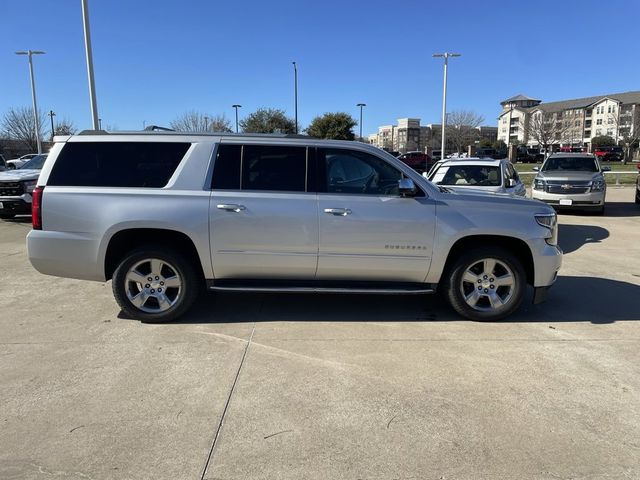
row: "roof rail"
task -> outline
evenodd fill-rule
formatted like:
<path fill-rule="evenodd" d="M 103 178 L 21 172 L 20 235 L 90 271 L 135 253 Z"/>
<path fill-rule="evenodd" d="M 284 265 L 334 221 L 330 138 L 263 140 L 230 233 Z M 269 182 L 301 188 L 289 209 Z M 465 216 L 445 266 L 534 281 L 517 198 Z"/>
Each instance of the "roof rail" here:
<path fill-rule="evenodd" d="M 107 131 L 103 130 L 83 130 L 76 134 L 79 135 L 108 135 L 109 133 Z"/>

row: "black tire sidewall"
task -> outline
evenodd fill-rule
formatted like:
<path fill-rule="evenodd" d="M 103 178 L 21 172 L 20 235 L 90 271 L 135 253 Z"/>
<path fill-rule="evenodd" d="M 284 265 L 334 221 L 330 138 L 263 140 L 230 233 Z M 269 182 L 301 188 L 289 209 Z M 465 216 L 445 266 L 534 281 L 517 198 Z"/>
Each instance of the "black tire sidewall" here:
<path fill-rule="evenodd" d="M 497 247 L 482 247 L 461 256 L 451 266 L 446 273 L 445 291 L 447 299 L 456 312 L 471 320 L 482 321 L 495 321 L 503 319 L 515 311 L 521 305 L 526 289 L 526 274 L 522 264 L 507 248 Z M 511 299 L 506 307 L 494 312 L 486 312 L 475 310 L 466 303 L 459 287 L 465 269 L 471 264 L 486 258 L 492 258 L 504 263 L 512 270 L 515 280 L 515 289 Z"/>
<path fill-rule="evenodd" d="M 144 323 L 163 323 L 175 320 L 188 310 L 197 296 L 199 290 L 196 273 L 190 262 L 182 255 L 162 247 L 148 247 L 131 251 L 120 263 L 112 276 L 112 287 L 114 296 L 118 304 L 127 315 Z M 130 302 L 126 294 L 126 274 L 132 266 L 141 261 L 150 258 L 156 258 L 172 265 L 178 272 L 183 281 L 181 297 L 172 307 L 162 313 L 148 313 L 140 310 Z"/>

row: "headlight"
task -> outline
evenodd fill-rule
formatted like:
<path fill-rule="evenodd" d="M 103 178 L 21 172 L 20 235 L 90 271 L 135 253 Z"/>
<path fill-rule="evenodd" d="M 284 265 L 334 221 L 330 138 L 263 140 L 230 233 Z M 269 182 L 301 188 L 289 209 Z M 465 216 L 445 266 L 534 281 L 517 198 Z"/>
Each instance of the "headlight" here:
<path fill-rule="evenodd" d="M 545 184 L 544 180 L 536 178 L 535 177 L 533 184 L 533 189 L 536 190 L 544 190 L 545 188 Z"/>
<path fill-rule="evenodd" d="M 37 180 L 31 180 L 33 181 L 28 181 L 24 182 L 25 191 L 28 193 L 32 193 L 35 188 L 37 184 Z"/>
<path fill-rule="evenodd" d="M 591 187 L 591 191 L 603 191 L 605 188 L 605 181 L 603 180 L 594 180 Z"/>
<path fill-rule="evenodd" d="M 545 239 L 548 244 L 553 246 L 557 245 L 558 241 L 558 233 L 557 216 L 554 212 L 549 214 L 539 214 L 535 215 L 535 219 L 538 224 L 550 230 L 550 236 Z"/>

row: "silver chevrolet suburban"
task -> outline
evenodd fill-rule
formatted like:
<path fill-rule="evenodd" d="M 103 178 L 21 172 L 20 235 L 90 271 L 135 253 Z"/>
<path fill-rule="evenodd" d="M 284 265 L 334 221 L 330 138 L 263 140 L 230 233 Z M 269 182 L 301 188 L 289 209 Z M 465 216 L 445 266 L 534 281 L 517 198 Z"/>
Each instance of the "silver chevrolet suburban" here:
<path fill-rule="evenodd" d="M 171 321 L 186 312 L 203 286 L 210 290 L 407 294 L 425 294 L 441 290 L 458 314 L 476 320 L 502 319 L 518 309 L 529 284 L 534 288 L 533 302 L 541 302 L 561 266 L 562 253 L 557 244 L 556 214 L 551 207 L 534 200 L 489 195 L 456 193 L 431 183 L 401 161 L 377 148 L 358 142 L 318 140 L 302 136 L 270 135 L 84 132 L 70 137 L 57 137 L 33 193 L 33 230 L 27 235 L 28 258 L 38 271 L 51 275 L 105 282 L 111 279 L 114 296 L 125 314 L 149 323 Z"/>

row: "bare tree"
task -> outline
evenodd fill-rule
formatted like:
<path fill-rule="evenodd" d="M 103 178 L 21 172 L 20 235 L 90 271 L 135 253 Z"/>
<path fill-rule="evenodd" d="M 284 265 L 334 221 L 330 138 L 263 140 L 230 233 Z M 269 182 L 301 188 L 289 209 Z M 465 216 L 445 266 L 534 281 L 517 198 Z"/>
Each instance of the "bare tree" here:
<path fill-rule="evenodd" d="M 639 146 L 640 140 L 640 107 L 628 108 L 632 106 L 620 106 L 618 115 L 613 114 L 609 116 L 616 128 L 618 135 L 622 140 L 624 148 L 624 153 L 623 164 L 627 164 L 627 161 L 631 161 L 633 156 L 633 150 Z"/>
<path fill-rule="evenodd" d="M 213 115 L 192 110 L 191 110 L 178 117 L 170 123 L 171 128 L 178 131 L 189 132 L 232 132 L 231 123 L 224 114 L 220 115 Z"/>
<path fill-rule="evenodd" d="M 76 133 L 77 129 L 72 121 L 66 117 L 65 117 L 55 125 L 55 131 L 54 135 L 72 135 Z"/>
<path fill-rule="evenodd" d="M 557 144 L 566 139 L 568 133 L 571 127 L 570 123 L 562 121 L 562 111 L 555 114 L 538 110 L 532 113 L 527 123 L 523 126 L 526 138 L 543 147 L 547 153 L 552 145 Z"/>
<path fill-rule="evenodd" d="M 4 115 L 1 126 L 3 137 L 21 142 L 32 151 L 37 151 L 37 140 L 35 132 L 35 121 L 32 109 L 27 107 L 12 107 Z M 39 125 L 39 136 L 42 141 L 43 138 L 43 128 L 46 118 L 42 111 L 38 111 Z"/>
<path fill-rule="evenodd" d="M 447 114 L 446 136 L 458 153 L 462 152 L 469 144 L 477 138 L 479 134 L 477 129 L 484 121 L 484 117 L 470 110 L 458 110 Z"/>

